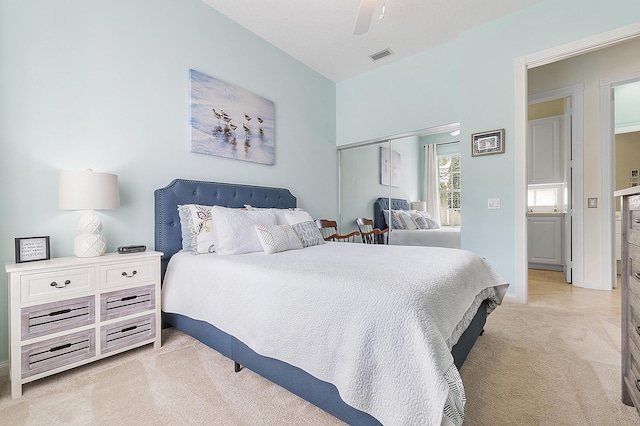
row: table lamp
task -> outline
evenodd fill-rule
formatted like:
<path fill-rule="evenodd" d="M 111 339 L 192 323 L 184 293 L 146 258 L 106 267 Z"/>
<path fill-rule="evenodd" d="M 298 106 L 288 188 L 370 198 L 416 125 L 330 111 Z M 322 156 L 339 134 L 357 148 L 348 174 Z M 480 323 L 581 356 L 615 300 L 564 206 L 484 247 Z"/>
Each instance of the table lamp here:
<path fill-rule="evenodd" d="M 61 171 L 59 177 L 59 210 L 87 210 L 78 223 L 79 234 L 74 238 L 74 254 L 78 257 L 95 257 L 104 254 L 106 247 L 106 239 L 100 234 L 103 228 L 100 220 L 93 210 L 117 209 L 120 205 L 117 175 L 86 170 L 87 171 Z"/>
<path fill-rule="evenodd" d="M 414 202 L 412 202 L 411 205 L 412 210 L 423 211 L 427 211 L 426 201 L 416 201 Z"/>

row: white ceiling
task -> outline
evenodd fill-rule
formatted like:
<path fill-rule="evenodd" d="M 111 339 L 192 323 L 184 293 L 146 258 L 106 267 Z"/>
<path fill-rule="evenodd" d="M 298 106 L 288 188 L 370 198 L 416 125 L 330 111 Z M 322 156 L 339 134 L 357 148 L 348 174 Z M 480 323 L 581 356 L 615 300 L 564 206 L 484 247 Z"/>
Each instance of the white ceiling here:
<path fill-rule="evenodd" d="M 378 20 L 383 0 L 378 0 L 369 31 L 361 36 L 352 35 L 361 0 L 201 0 L 207 4 L 331 80 L 337 82 L 371 70 L 455 39 L 461 32 L 543 1 L 535 0 L 386 0 L 386 14 L 383 20 Z M 395 54 L 375 62 L 368 56 L 390 47 Z"/>

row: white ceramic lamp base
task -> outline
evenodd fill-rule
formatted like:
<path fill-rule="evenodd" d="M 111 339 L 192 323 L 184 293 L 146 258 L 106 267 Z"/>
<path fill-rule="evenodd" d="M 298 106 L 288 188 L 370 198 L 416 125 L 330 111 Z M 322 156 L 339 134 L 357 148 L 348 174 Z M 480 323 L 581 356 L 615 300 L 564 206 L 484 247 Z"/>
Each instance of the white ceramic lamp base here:
<path fill-rule="evenodd" d="M 94 212 L 90 210 L 85 213 L 80 220 L 78 227 L 80 234 L 75 237 L 74 242 L 74 254 L 78 257 L 95 257 L 103 255 L 106 249 L 106 239 L 101 235 L 102 225 L 98 217 Z"/>

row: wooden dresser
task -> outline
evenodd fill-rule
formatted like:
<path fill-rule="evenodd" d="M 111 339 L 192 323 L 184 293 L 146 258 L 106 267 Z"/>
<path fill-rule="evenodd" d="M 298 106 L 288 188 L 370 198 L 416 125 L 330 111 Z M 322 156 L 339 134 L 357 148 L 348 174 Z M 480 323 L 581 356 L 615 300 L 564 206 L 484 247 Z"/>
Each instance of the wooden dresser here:
<path fill-rule="evenodd" d="M 146 344 L 153 343 L 156 349 L 161 346 L 160 319 L 160 255 L 158 251 L 132 254 L 112 254 L 91 258 L 68 257 L 34 262 L 5 265 L 9 278 L 9 323 L 11 396 L 16 399 L 22 395 L 22 384 Z"/>
<path fill-rule="evenodd" d="M 622 316 L 621 330 L 622 334 L 621 346 L 622 358 L 622 401 L 627 405 L 633 405 L 640 413 L 640 187 L 634 187 L 624 190 L 616 191 L 614 195 L 622 197 L 621 246 Z"/>

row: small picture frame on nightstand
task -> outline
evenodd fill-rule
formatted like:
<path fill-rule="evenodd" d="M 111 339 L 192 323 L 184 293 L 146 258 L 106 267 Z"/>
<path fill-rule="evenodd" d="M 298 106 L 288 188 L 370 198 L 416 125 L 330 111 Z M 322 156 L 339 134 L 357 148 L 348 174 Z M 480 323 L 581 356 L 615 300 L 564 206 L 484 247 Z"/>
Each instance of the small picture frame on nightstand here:
<path fill-rule="evenodd" d="M 49 236 L 42 236 L 40 237 L 29 237 L 15 238 L 15 262 L 19 263 L 42 260 L 50 260 L 50 241 Z"/>

